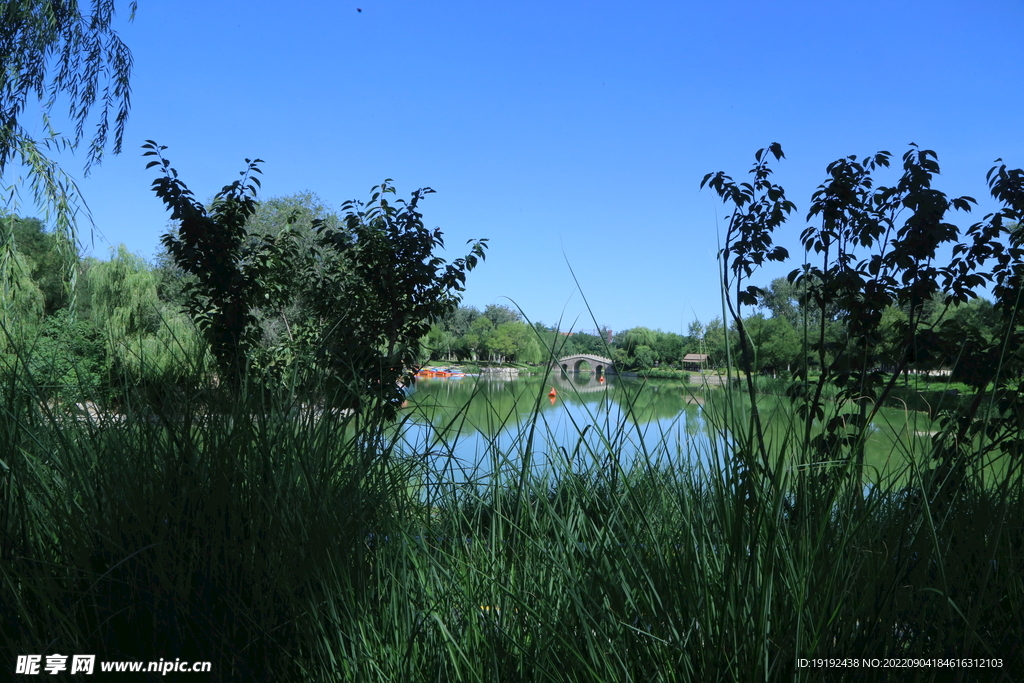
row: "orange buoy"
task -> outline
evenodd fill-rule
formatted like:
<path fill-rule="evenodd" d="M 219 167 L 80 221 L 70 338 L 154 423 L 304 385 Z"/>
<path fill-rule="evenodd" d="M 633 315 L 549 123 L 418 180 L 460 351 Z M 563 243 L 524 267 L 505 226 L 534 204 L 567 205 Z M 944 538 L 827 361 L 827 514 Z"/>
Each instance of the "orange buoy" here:
<path fill-rule="evenodd" d="M 605 381 L 605 380 L 604 376 L 599 377 L 599 383 L 604 383 Z"/>
<path fill-rule="evenodd" d="M 549 397 L 553 398 L 557 396 L 557 393 L 554 387 L 551 387 L 551 389 L 548 394 Z"/>

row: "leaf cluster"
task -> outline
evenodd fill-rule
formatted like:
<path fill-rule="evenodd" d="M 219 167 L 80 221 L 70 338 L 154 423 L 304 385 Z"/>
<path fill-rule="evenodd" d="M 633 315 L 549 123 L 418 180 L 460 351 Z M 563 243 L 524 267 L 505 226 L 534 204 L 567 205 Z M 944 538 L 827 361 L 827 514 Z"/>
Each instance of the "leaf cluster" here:
<path fill-rule="evenodd" d="M 95 123 L 85 162 L 85 174 L 101 159 L 112 131 L 114 154 L 120 153 L 130 102 L 131 53 L 113 29 L 115 0 L 92 0 L 88 15 L 77 0 L 10 0 L 0 5 L 0 180 L 4 180 L 8 163 L 16 160 L 27 171 L 27 183 L 35 203 L 55 218 L 56 231 L 62 238 L 58 244 L 65 261 L 72 311 L 74 307 L 76 220 L 81 208 L 89 215 L 75 182 L 51 156 L 51 150 L 77 149 L 85 136 L 87 124 Z M 50 115 L 58 99 L 67 103 L 75 130 L 73 135 L 60 134 L 51 124 Z M 0 186 L 8 205 L 17 209 L 21 180 Z M 0 278 L 9 279 L 10 251 L 14 243 L 0 244 Z M 40 103 L 41 121 L 29 126 L 23 121 L 26 109 L 33 99 Z M 41 125 L 44 135 L 40 140 L 29 131 Z M 128 2 L 133 19 L 137 2 Z"/>
<path fill-rule="evenodd" d="M 260 159 L 249 161 L 237 180 L 221 189 L 208 208 L 199 203 L 162 154 L 164 148 L 148 140 L 144 155 L 155 157 L 147 168 L 159 167 L 162 175 L 153 182 L 154 191 L 170 210 L 178 228 L 161 239 L 171 261 L 187 276 L 182 285 L 190 315 L 203 332 L 223 375 L 236 384 L 248 367 L 259 366 L 265 379 L 285 380 L 288 373 L 325 373 L 332 379 L 334 399 L 349 408 L 369 405 L 392 412 L 403 401 L 402 384 L 418 362 L 420 341 L 434 325 L 457 308 L 467 275 L 484 257 L 488 240 L 471 241 L 471 253 L 448 264 L 434 253 L 445 246 L 440 230 L 426 228 L 418 205 L 431 188 L 414 191 L 410 200 L 387 200 L 396 192 L 389 179 L 373 189 L 369 203 L 345 202 L 341 221 L 319 216 L 300 205 L 289 211 L 282 228 L 263 221 L 257 230 L 251 224 L 259 206 L 256 200 Z M 278 322 L 287 334 L 267 340 L 264 333 Z"/>
<path fill-rule="evenodd" d="M 913 370 L 953 367 L 953 379 L 967 382 L 977 389 L 977 399 L 948 420 L 954 436 L 935 440 L 935 457 L 946 462 L 983 430 L 989 440 L 983 452 L 1021 442 L 1017 418 L 1024 400 L 1019 388 L 1024 366 L 1019 350 L 1024 339 L 1016 319 L 1022 282 L 1024 249 L 1016 225 L 1024 216 L 1024 172 L 997 165 L 987 175 L 990 193 L 1003 207 L 962 231 L 948 218 L 952 212 L 969 212 L 977 202 L 972 196 L 950 197 L 933 185 L 940 170 L 936 153 L 913 145 L 903 156 L 900 175 L 893 185 L 877 185 L 873 175 L 890 164 L 891 153 L 883 151 L 866 157 L 848 156 L 827 166 L 827 178 L 813 194 L 800 240 L 807 258 L 776 291 L 740 286 L 740 282 L 766 261 L 786 258 L 786 251 L 772 244 L 772 234 L 795 207 L 784 198 L 783 189 L 768 182 L 767 155 L 782 159 L 781 148 L 775 145 L 756 153 L 752 182 L 740 184 L 721 173 L 707 175 L 703 182 L 734 206 L 722 255 L 728 309 L 733 317 L 751 395 L 755 392 L 750 375 L 757 366 L 739 308 L 758 303 L 793 317 L 785 301 L 795 292 L 801 320 L 807 362 L 798 363 L 790 393 L 804 419 L 804 438 L 826 457 L 837 448 L 853 446 L 862 458 L 865 431 L 902 376 Z M 994 333 L 976 317 L 956 314 L 990 285 L 1003 323 Z M 827 419 L 825 396 L 829 387 L 838 387 L 838 403 L 853 408 Z M 756 450 L 766 457 L 755 407 L 752 422 Z M 982 395 L 990 386 L 996 413 L 982 411 Z M 811 361 L 820 371 L 814 383 L 807 381 Z M 813 425 L 822 422 L 825 430 L 812 438 Z"/>
<path fill-rule="evenodd" d="M 110 116 L 115 109 L 113 153 L 120 152 L 130 101 L 131 53 L 112 28 L 116 3 L 112 0 L 96 0 L 91 3 L 91 14 L 85 15 L 76 0 L 47 1 L 39 0 L 15 0 L 4 3 L 0 16 L 0 53 L 3 57 L 3 68 L 0 72 L 0 172 L 22 140 L 31 139 L 19 120 L 32 96 L 43 102 L 44 122 L 50 131 L 48 115 L 59 97 L 67 98 L 75 128 L 74 138 L 60 138 L 73 149 L 80 143 L 94 106 L 99 103 L 101 107 L 86 161 L 86 170 L 100 160 L 110 132 Z M 133 19 L 137 4 L 134 0 L 128 4 Z"/>
<path fill-rule="evenodd" d="M 487 239 L 472 241 L 469 254 L 448 264 L 434 253 L 445 246 L 441 230 L 426 228 L 419 207 L 422 198 L 434 191 L 428 187 L 413 192 L 410 200 L 388 201 L 388 196 L 396 193 L 390 179 L 372 189 L 370 202 L 346 201 L 341 226 L 335 229 L 317 220 L 316 225 L 324 258 L 316 259 L 323 266 L 313 272 L 311 287 L 321 295 L 310 298 L 311 309 L 320 325 L 320 357 L 329 367 L 363 385 L 363 392 L 378 396 L 381 404 L 394 405 L 403 397 L 398 383 L 417 362 L 419 340 L 427 335 L 433 325 L 458 308 L 467 275 L 485 256 Z"/>
<path fill-rule="evenodd" d="M 244 366 L 246 352 L 253 344 L 253 325 L 255 321 L 251 309 L 261 296 L 279 293 L 281 287 L 263 277 L 270 268 L 269 264 L 285 250 L 274 238 L 266 238 L 254 249 L 246 247 L 246 221 L 255 211 L 261 159 L 246 160 L 247 166 L 238 179 L 222 188 L 208 208 L 198 202 L 162 153 L 166 148 L 148 140 L 143 146 L 145 156 L 157 157 L 147 164 L 147 168 L 159 167 L 162 175 L 152 182 L 153 190 L 169 209 L 177 229 L 163 236 L 161 242 L 176 264 L 195 279 L 185 284 L 184 290 L 190 315 L 205 335 L 225 377 L 236 382 Z"/>

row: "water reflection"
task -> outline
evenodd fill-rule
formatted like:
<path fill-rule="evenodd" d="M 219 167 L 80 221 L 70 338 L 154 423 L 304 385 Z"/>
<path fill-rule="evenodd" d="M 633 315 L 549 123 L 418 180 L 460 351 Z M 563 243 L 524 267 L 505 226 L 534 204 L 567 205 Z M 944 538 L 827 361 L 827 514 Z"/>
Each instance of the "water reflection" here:
<path fill-rule="evenodd" d="M 403 430 L 408 449 L 420 453 L 432 453 L 434 468 L 468 478 L 498 469 L 516 471 L 523 466 L 535 469 L 571 464 L 576 470 L 618 462 L 627 468 L 639 459 L 655 463 L 686 462 L 703 467 L 717 466 L 727 443 L 733 439 L 723 424 L 746 424 L 750 411 L 749 399 L 744 394 L 668 380 L 644 381 L 609 376 L 603 383 L 594 375 L 553 375 L 546 378 L 496 378 L 430 379 L 417 381 Z M 870 430 L 865 446 L 865 465 L 870 473 L 890 472 L 925 450 L 932 425 L 925 415 L 883 408 Z M 760 396 L 758 406 L 770 451 L 783 452 L 798 440 L 802 423 L 796 418 L 788 401 L 776 396 Z M 547 396 L 553 387 L 556 393 L 553 401 Z"/>
<path fill-rule="evenodd" d="M 573 375 L 562 373 L 556 373 L 552 375 L 553 383 L 560 389 L 565 389 L 575 393 L 591 393 L 607 391 L 615 384 L 615 379 L 611 379 L 603 377 L 599 377 L 594 374 L 577 374 Z"/>

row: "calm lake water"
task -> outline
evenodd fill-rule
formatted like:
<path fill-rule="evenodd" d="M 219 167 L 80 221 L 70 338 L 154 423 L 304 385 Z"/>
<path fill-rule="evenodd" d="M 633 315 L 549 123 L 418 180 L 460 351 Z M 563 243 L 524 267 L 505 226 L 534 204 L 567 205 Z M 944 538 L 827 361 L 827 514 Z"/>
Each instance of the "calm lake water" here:
<path fill-rule="evenodd" d="M 731 434 L 723 427 L 728 410 L 745 417 L 750 403 L 743 396 L 714 387 L 706 388 L 671 380 L 641 380 L 610 377 L 604 384 L 592 376 L 582 375 L 575 379 L 563 377 L 510 379 L 475 378 L 418 379 L 405 412 L 404 438 L 412 452 L 430 452 L 433 467 L 453 480 L 466 480 L 497 469 L 516 471 L 523 465 L 522 453 L 532 453 L 528 465 L 534 469 L 571 465 L 576 469 L 605 465 L 616 457 L 626 468 L 639 459 L 657 462 L 688 462 L 702 467 L 716 462 Z M 931 421 L 923 414 L 883 408 L 873 426 L 866 446 L 865 463 L 868 468 L 888 473 L 903 468 L 910 456 L 921 453 L 928 443 Z M 769 447 L 785 442 L 794 423 L 788 399 L 768 395 L 759 397 L 758 406 L 767 428 Z M 558 395 L 553 400 L 547 395 L 553 386 Z"/>

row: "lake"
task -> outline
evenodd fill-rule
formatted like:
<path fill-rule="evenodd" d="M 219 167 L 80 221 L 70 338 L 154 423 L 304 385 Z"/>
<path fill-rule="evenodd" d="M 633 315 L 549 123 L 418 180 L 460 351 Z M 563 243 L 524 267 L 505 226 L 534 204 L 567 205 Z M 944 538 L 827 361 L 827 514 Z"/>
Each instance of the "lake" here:
<path fill-rule="evenodd" d="M 704 466 L 717 461 L 731 437 L 724 425 L 729 411 L 740 418 L 728 422 L 746 424 L 744 416 L 749 413 L 749 400 L 743 394 L 671 380 L 645 380 L 611 377 L 602 383 L 590 375 L 574 377 L 499 379 L 480 377 L 418 379 L 411 394 L 403 423 L 404 438 L 412 452 L 430 452 L 432 467 L 447 478 L 464 481 L 497 469 L 516 471 L 523 465 L 522 453 L 532 453 L 528 466 L 534 470 L 572 465 L 576 470 L 605 465 L 616 459 L 626 468 L 636 462 L 687 463 Z M 873 471 L 888 473 L 902 469 L 910 458 L 927 448 L 933 422 L 922 413 L 883 408 L 872 425 L 864 452 L 868 478 Z M 794 436 L 794 419 L 788 399 L 764 394 L 757 399 L 770 449 L 778 447 Z M 558 395 L 549 398 L 552 387 Z"/>

